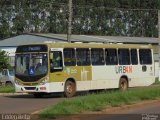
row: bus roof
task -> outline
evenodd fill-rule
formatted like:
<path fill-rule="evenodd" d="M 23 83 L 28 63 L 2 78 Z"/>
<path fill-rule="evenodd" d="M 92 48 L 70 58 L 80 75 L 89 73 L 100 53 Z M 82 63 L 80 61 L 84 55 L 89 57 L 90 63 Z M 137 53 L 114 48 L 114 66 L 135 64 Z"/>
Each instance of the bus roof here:
<path fill-rule="evenodd" d="M 133 44 L 105 44 L 101 43 L 103 44 L 95 43 L 48 43 L 48 45 L 51 49 L 52 47 L 55 48 L 152 48 L 152 45 L 151 44 L 147 45 L 145 45 L 139 44 L 141 45 Z"/>
<path fill-rule="evenodd" d="M 33 44 L 21 45 L 19 46 L 23 46 L 38 45 L 46 45 L 50 48 L 152 48 L 152 45 L 150 44 L 146 45 L 140 44 L 112 44 L 106 43 L 108 44 L 102 43 L 73 43 L 61 42 L 58 42 L 54 43 L 37 43 Z"/>

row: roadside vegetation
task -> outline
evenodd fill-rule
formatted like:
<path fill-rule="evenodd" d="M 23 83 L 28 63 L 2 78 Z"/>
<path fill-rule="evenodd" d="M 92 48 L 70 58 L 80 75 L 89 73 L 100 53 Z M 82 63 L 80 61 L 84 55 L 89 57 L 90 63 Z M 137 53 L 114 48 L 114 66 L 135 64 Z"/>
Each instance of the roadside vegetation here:
<path fill-rule="evenodd" d="M 15 88 L 12 86 L 0 86 L 0 93 L 14 93 L 15 92 Z"/>
<path fill-rule="evenodd" d="M 61 102 L 56 105 L 51 106 L 40 113 L 39 117 L 43 119 L 46 118 L 52 118 L 50 119 L 60 116 L 69 115 L 73 114 L 82 113 L 86 111 L 100 111 L 105 108 L 109 107 L 113 107 L 122 106 L 126 104 L 132 104 L 140 101 L 147 100 L 152 100 L 157 98 L 160 97 L 160 86 L 154 86 L 152 87 L 148 87 L 129 89 L 129 90 L 124 92 L 120 91 L 103 92 L 101 93 L 95 94 L 97 93 L 87 95 L 85 96 L 78 96 L 74 98 L 70 99 L 67 99 Z"/>
<path fill-rule="evenodd" d="M 7 51 L 1 51 L 0 49 L 0 71 L 4 68 L 11 68 L 10 64 L 9 63 L 9 58 L 6 52 Z"/>

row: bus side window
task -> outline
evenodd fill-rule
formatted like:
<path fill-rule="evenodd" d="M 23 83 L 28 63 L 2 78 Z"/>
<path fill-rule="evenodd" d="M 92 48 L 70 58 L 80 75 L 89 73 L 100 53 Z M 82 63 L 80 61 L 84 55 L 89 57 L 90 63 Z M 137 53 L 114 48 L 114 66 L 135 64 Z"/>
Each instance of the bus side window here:
<path fill-rule="evenodd" d="M 131 52 L 131 61 L 132 65 L 137 65 L 138 63 L 138 62 L 137 49 L 131 49 L 130 54 Z"/>
<path fill-rule="evenodd" d="M 117 59 L 117 50 L 115 49 L 106 49 L 105 51 L 106 61 L 106 65 L 117 65 L 118 64 Z"/>
<path fill-rule="evenodd" d="M 149 49 L 139 49 L 139 52 L 140 64 L 152 64 L 152 57 L 151 50 Z"/>
<path fill-rule="evenodd" d="M 119 49 L 118 52 L 119 64 L 122 65 L 129 65 L 130 63 L 130 58 L 129 49 Z"/>
<path fill-rule="evenodd" d="M 104 53 L 103 49 L 95 48 L 96 49 L 91 49 L 91 57 L 92 65 L 104 65 Z"/>
<path fill-rule="evenodd" d="M 76 50 L 77 64 L 79 66 L 86 66 L 90 65 L 91 61 L 90 63 L 90 50 L 86 48 L 77 48 Z"/>
<path fill-rule="evenodd" d="M 75 54 L 75 50 L 72 48 L 64 48 L 63 55 L 64 53 L 64 65 L 67 66 L 75 66 L 76 64 Z"/>

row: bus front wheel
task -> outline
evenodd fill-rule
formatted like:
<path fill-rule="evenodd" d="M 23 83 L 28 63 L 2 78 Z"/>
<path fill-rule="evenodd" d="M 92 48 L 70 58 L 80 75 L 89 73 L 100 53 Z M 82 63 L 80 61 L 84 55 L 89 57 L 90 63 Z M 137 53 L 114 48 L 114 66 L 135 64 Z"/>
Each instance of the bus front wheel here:
<path fill-rule="evenodd" d="M 76 86 L 74 82 L 69 80 L 68 80 L 65 85 L 64 93 L 65 97 L 73 97 L 75 94 L 76 90 Z"/>
<path fill-rule="evenodd" d="M 128 83 L 126 79 L 127 78 L 121 78 L 119 84 L 119 89 L 122 91 L 124 91 L 128 89 Z"/>

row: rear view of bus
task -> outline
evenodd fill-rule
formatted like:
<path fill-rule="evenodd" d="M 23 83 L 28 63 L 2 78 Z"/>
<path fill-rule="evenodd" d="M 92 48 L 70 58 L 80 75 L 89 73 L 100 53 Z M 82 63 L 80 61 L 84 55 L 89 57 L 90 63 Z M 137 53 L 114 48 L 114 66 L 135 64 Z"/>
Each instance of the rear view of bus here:
<path fill-rule="evenodd" d="M 47 73 L 48 75 L 48 49 L 47 45 L 22 45 L 24 46 L 19 46 L 16 51 L 16 55 L 15 70 L 15 84 L 16 92 L 30 92 L 37 96 L 42 95 L 40 94 L 35 94 L 36 92 L 38 93 L 45 92 L 47 91 L 47 87 L 45 84 L 48 80 Z"/>

